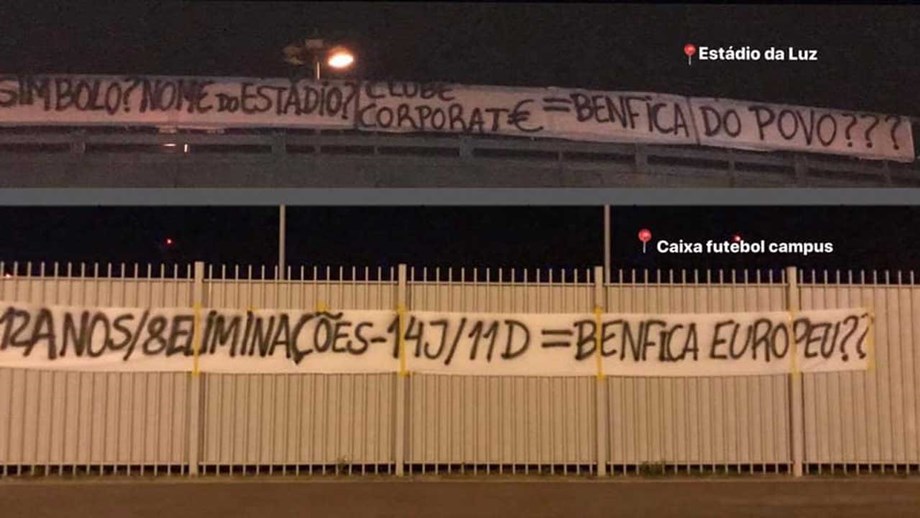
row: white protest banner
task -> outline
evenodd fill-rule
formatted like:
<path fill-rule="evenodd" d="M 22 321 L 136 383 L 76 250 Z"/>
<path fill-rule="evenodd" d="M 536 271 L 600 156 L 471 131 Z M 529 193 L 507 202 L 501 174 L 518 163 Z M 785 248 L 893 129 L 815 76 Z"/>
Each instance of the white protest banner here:
<path fill-rule="evenodd" d="M 857 156 L 864 158 L 910 161 L 914 160 L 914 149 L 910 121 L 905 117 L 862 112 L 853 112 L 819 108 L 718 99 L 691 98 L 690 102 L 701 145 L 754 150 L 780 150 Z"/>
<path fill-rule="evenodd" d="M 874 316 L 869 310 L 837 309 L 838 310 L 807 311 L 794 314 L 794 330 L 798 352 L 796 368 L 802 372 L 828 372 L 867 369 L 873 354 L 873 327 Z"/>
<path fill-rule="evenodd" d="M 405 335 L 408 368 L 414 372 L 453 374 L 471 374 L 573 376 L 597 374 L 596 361 L 579 357 L 576 330 L 579 321 L 593 318 L 589 315 L 571 314 L 518 314 L 413 312 L 409 314 Z"/>
<path fill-rule="evenodd" d="M 548 132 L 542 136 L 584 141 L 651 143 L 693 145 L 698 141 L 686 97 L 654 93 L 590 91 L 573 89 L 549 88 L 542 98 L 542 106 L 548 117 Z"/>
<path fill-rule="evenodd" d="M 4 303 L 0 307 L 0 367 L 64 370 L 115 371 L 188 371 L 242 373 L 365 373 L 420 372 L 464 375 L 613 376 L 727 376 L 867 369 L 872 317 L 863 309 L 821 311 L 707 314 L 516 314 L 409 312 L 399 316 L 396 312 L 373 310 L 332 311 L 192 309 L 90 308 Z"/>
<path fill-rule="evenodd" d="M 603 314 L 596 316 L 580 314 L 462 314 L 413 312 L 406 336 L 410 370 L 414 371 L 453 374 L 544 375 L 689 376 L 763 375 L 789 373 L 796 369 L 806 372 L 864 370 L 868 366 L 870 315 L 866 310 L 826 310 L 800 313 L 794 316 L 787 312 L 705 314 Z"/>
<path fill-rule="evenodd" d="M 356 121 L 358 129 L 401 132 L 437 132 L 512 135 L 590 141 L 695 144 L 696 138 L 685 97 L 649 93 L 588 91 L 557 88 L 512 88 L 454 85 L 419 85 L 411 83 L 383 83 L 367 82 L 362 85 L 360 104 Z"/>
<path fill-rule="evenodd" d="M 322 81 L 270 79 L 140 76 L 14 75 L 0 75 L 0 125 L 133 125 L 186 128 L 283 127 L 391 132 L 442 133 L 566 139 L 576 141 L 643 143 L 678 145 L 692 144 L 761 151 L 780 150 L 821 153 L 909 162 L 915 159 L 911 123 L 906 117 L 720 99 L 696 98 L 654 93 L 599 91 L 559 88 L 522 88 L 388 81 Z"/>
<path fill-rule="evenodd" d="M 79 76 L 71 75 L 37 76 L 0 75 L 0 125 L 18 124 L 25 125 L 131 125 L 196 128 L 253 127 L 306 127 L 322 129 L 353 129 L 358 93 L 358 82 L 319 83 L 281 79 L 223 78 L 152 76 Z"/>
<path fill-rule="evenodd" d="M 437 132 L 488 135 L 546 136 L 547 131 L 551 131 L 546 115 L 541 108 L 541 97 L 545 91 L 541 89 L 464 86 L 438 83 L 424 84 L 397 82 L 362 82 L 360 104 L 355 120 L 357 128 L 362 130 L 392 132 Z"/>
<path fill-rule="evenodd" d="M 188 358 L 192 353 L 195 315 L 192 309 L 92 308 L 3 303 L 0 324 L 2 331 L 0 342 L 0 366 L 37 369 L 92 371 L 186 371 L 193 367 Z"/>
<path fill-rule="evenodd" d="M 94 308 L 7 304 L 0 315 L 0 366 L 68 370 L 111 371 L 195 371 L 237 373 L 347 373 L 396 372 L 397 364 L 395 313 L 378 311 L 335 312 L 313 312 L 274 310 L 249 311 L 226 309 L 219 310 L 179 308 L 146 309 L 132 308 Z M 195 342 L 202 344 L 196 354 Z"/>
<path fill-rule="evenodd" d="M 399 367 L 397 340 L 397 318 L 395 312 L 377 311 L 317 311 L 261 310 L 253 311 L 214 309 L 206 311 L 200 324 L 202 331 L 202 348 L 198 357 L 199 369 L 203 372 L 240 373 L 378 373 L 396 372 Z"/>
<path fill-rule="evenodd" d="M 620 376 L 709 376 L 781 374 L 797 370 L 804 372 L 864 370 L 868 367 L 868 334 L 871 327 L 871 317 L 868 311 L 847 309 L 803 312 L 795 315 L 783 312 L 708 314 L 622 315 L 610 321 L 607 314 L 602 324 L 601 354 L 605 374 Z"/>
<path fill-rule="evenodd" d="M 786 312 L 768 312 L 764 313 L 640 315 L 624 315 L 624 318 L 604 322 L 602 328 L 602 354 L 605 373 L 612 375 L 643 376 L 650 372 L 662 376 L 719 376 L 729 372 L 733 375 L 755 375 L 788 373 L 793 369 L 794 347 L 789 331 L 790 314 Z"/>

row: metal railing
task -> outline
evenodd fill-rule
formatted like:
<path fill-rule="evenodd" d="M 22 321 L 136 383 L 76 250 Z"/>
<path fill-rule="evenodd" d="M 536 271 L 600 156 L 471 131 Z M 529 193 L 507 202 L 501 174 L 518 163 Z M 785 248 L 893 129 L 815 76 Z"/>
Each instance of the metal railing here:
<path fill-rule="evenodd" d="M 421 168 L 419 174 L 429 173 L 432 164 L 519 164 L 525 171 L 529 168 L 571 173 L 567 178 L 558 179 L 559 186 L 577 186 L 585 182 L 579 175 L 600 171 L 605 174 L 605 182 L 642 185 L 642 178 L 668 178 L 677 184 L 734 186 L 739 185 L 772 186 L 797 185 L 846 186 L 920 186 L 920 166 L 915 162 L 906 164 L 884 161 L 870 161 L 824 155 L 780 152 L 751 152 L 694 146 L 670 146 L 572 142 L 559 140 L 460 136 L 437 134 L 392 135 L 350 131 L 251 130 L 247 131 L 157 133 L 155 128 L 0 128 L 0 164 L 12 168 L 30 157 L 41 156 L 46 160 L 63 157 L 93 159 L 132 157 L 192 165 L 229 156 L 266 160 L 251 166 L 263 168 L 281 159 L 289 161 L 371 159 L 376 163 L 412 159 L 404 166 Z M 456 178 L 456 182 L 474 184 L 485 180 Z M 527 177 L 509 180 L 527 186 Z M 119 178 L 113 177 L 109 182 L 117 186 Z"/>

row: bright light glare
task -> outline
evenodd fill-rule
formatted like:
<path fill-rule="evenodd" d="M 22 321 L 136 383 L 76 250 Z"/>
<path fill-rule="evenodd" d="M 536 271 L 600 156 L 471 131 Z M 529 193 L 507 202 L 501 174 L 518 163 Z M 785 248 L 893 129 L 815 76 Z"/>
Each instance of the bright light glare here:
<path fill-rule="evenodd" d="M 327 63 L 330 67 L 339 69 L 348 67 L 353 64 L 355 59 L 353 54 L 348 50 L 342 47 L 337 47 L 330 52 Z"/>

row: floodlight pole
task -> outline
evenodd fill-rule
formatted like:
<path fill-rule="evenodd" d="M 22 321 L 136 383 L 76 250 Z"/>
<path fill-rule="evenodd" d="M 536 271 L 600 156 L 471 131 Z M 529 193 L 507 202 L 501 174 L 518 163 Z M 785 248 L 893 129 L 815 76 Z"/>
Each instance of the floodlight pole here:
<path fill-rule="evenodd" d="M 278 265 L 277 280 L 285 280 L 286 277 L 285 272 L 286 267 L 285 262 L 285 240 L 286 218 L 286 206 L 282 204 L 279 207 L 278 254 Z"/>
<path fill-rule="evenodd" d="M 612 239 L 611 234 L 611 214 L 610 205 L 604 205 L 603 222 L 604 240 L 603 238 L 604 248 L 604 283 L 608 283 L 611 282 L 611 243 Z"/>
<path fill-rule="evenodd" d="M 286 205 L 283 204 L 279 206 L 278 248 L 278 271 L 277 278 L 280 280 L 286 280 L 286 274 Z M 318 53 L 314 53 L 314 78 L 317 82 L 321 80 L 321 65 Z"/>

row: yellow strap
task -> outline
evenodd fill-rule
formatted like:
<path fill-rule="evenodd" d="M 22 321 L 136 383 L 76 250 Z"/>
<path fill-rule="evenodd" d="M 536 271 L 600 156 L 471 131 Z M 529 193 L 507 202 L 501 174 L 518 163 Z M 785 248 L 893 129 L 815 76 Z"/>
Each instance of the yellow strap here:
<path fill-rule="evenodd" d="M 792 353 L 792 361 L 791 372 L 793 376 L 800 374 L 800 371 L 798 359 L 798 351 L 797 342 L 794 325 L 796 318 L 796 312 L 792 310 L 789 311 L 790 323 L 790 334 Z"/>
<path fill-rule="evenodd" d="M 874 372 L 876 367 L 876 353 L 874 337 L 875 332 L 874 328 L 875 318 L 874 312 L 870 310 L 869 313 L 870 320 L 868 325 L 867 336 L 868 355 L 867 368 L 869 372 Z"/>
<path fill-rule="evenodd" d="M 397 309 L 397 315 L 398 319 L 397 326 L 398 326 L 397 333 L 397 341 L 399 352 L 400 368 L 399 375 L 406 378 L 409 374 L 406 365 L 406 360 L 404 334 L 404 321 L 406 312 L 406 308 L 404 305 L 400 304 Z"/>
<path fill-rule="evenodd" d="M 595 306 L 594 310 L 596 330 L 595 335 L 595 353 L 597 374 L 596 375 L 598 380 L 602 380 L 606 377 L 603 370 L 602 353 L 601 355 L 602 337 L 601 335 L 602 331 L 602 310 L 600 306 Z"/>
<path fill-rule="evenodd" d="M 199 360 L 201 345 L 201 334 L 200 330 L 201 310 L 201 304 L 197 302 L 194 305 L 193 341 L 193 370 L 192 372 L 193 376 L 200 376 Z"/>

